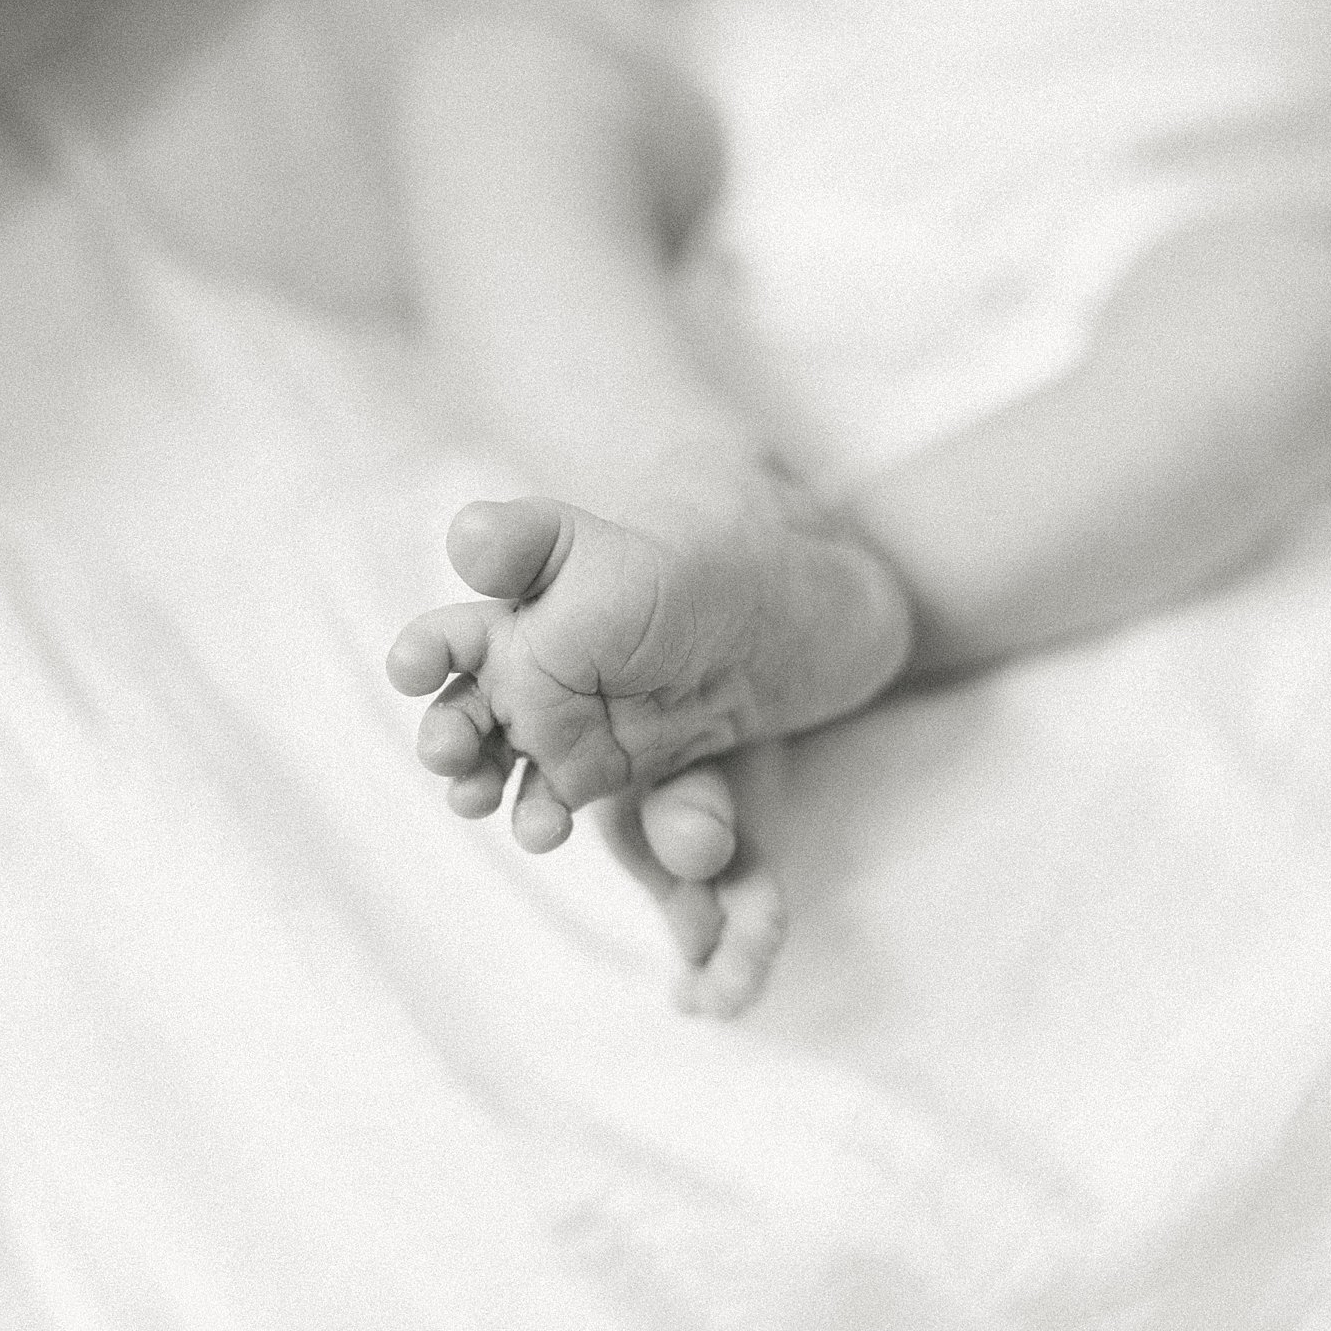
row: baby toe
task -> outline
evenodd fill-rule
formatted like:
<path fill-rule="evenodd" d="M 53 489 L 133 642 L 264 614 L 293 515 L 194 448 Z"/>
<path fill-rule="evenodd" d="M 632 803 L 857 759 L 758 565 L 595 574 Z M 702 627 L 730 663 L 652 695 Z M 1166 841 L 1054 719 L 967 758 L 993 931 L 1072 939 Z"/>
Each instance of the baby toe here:
<path fill-rule="evenodd" d="M 562 522 L 560 506 L 549 500 L 521 499 L 503 503 L 479 501 L 467 505 L 452 520 L 446 541 L 449 557 L 459 575 L 475 590 L 489 596 L 516 599 L 534 595 L 541 582 L 554 575 L 546 569 L 561 544 Z"/>
<path fill-rule="evenodd" d="M 495 812 L 501 805 L 506 779 L 505 773 L 494 763 L 486 763 L 470 775 L 452 782 L 447 793 L 447 802 L 454 813 L 466 819 L 478 819 L 486 817 Z"/>
<path fill-rule="evenodd" d="M 731 861 L 736 851 L 735 812 L 732 796 L 717 768 L 710 766 L 694 769 L 658 786 L 644 797 L 641 808 L 642 830 L 659 863 L 670 873 L 686 881 L 705 882 L 718 876 Z"/>
<path fill-rule="evenodd" d="M 480 737 L 471 721 L 465 716 L 451 710 L 431 708 L 423 717 L 418 733 L 417 752 L 421 764 L 435 774 L 456 779 L 468 775 L 476 766 L 480 758 Z"/>
<path fill-rule="evenodd" d="M 423 765 L 436 774 L 457 779 L 472 775 L 481 766 L 483 741 L 494 731 L 495 721 L 488 705 L 470 678 L 460 678 L 453 681 L 425 711 L 418 730 L 417 753 Z"/>
<path fill-rule="evenodd" d="M 438 691 L 454 673 L 476 674 L 486 658 L 491 628 L 510 611 L 499 602 L 453 604 L 427 612 L 409 623 L 399 634 L 388 654 L 386 668 L 390 683 L 401 693 L 414 697 Z"/>
<path fill-rule="evenodd" d="M 701 966 L 716 947 L 721 934 L 724 918 L 713 891 L 707 884 L 693 881 L 680 883 L 662 899 L 661 906 L 667 925 L 686 963 L 695 968 Z"/>
<path fill-rule="evenodd" d="M 572 820 L 568 807 L 558 798 L 535 764 L 527 762 L 515 800 L 512 817 L 514 838 L 525 851 L 537 854 L 545 853 L 561 845 L 572 831 Z"/>
<path fill-rule="evenodd" d="M 786 914 L 779 894 L 771 883 L 757 881 L 718 888 L 718 897 L 725 919 L 720 940 L 703 967 L 686 978 L 678 999 L 683 1010 L 727 1020 L 739 1014 L 755 1000 L 763 988 L 786 935 Z"/>

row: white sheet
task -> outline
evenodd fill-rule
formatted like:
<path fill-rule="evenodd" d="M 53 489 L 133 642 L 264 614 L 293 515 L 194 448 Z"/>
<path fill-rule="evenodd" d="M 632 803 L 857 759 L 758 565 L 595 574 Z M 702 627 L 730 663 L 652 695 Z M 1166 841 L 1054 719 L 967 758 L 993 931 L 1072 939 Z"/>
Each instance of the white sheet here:
<path fill-rule="evenodd" d="M 1319 1328 L 1331 1325 L 1331 1070 L 1327 792 L 1331 790 L 1331 522 L 1313 521 L 1268 567 L 1200 604 L 1124 633 L 869 715 L 801 744 L 750 811 L 796 905 L 792 943 L 765 1004 L 735 1028 L 689 1022 L 667 1009 L 670 950 L 649 908 L 586 834 L 542 861 L 512 850 L 503 827 L 457 823 L 411 754 L 415 709 L 387 692 L 380 658 L 400 622 L 452 593 L 438 534 L 457 503 L 520 486 L 448 437 L 408 343 L 391 325 L 351 332 L 206 283 L 108 222 L 95 168 L 69 158 L 42 190 L 6 199 L 0 282 L 3 561 L 0 565 L 0 1199 L 0 1324 L 24 1328 L 522 1328 L 1134 1329 Z M 868 424 L 885 399 L 848 327 L 791 292 L 863 259 L 866 228 L 849 228 L 850 252 L 800 227 L 838 207 L 761 218 L 739 194 L 727 225 L 756 273 L 747 319 L 808 405 Z M 737 112 L 763 103 L 731 58 L 746 48 L 723 11 L 706 47 Z M 896 441 L 916 445 L 942 418 L 902 414 Z M 833 328 L 810 357 L 781 337 Z M 833 54 L 806 68 L 814 100 Z"/>

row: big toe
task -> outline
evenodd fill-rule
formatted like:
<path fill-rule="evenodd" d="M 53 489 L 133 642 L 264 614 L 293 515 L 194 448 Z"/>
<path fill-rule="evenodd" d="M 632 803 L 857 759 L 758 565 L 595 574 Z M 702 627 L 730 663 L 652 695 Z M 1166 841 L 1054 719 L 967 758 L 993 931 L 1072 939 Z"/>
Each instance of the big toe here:
<path fill-rule="evenodd" d="M 504 502 L 478 501 L 468 504 L 452 520 L 445 544 L 453 567 L 469 586 L 484 595 L 509 599 L 519 599 L 536 595 L 552 580 L 562 559 L 564 525 L 559 505 L 547 500 L 527 498 Z"/>
<path fill-rule="evenodd" d="M 661 866 L 678 878 L 696 882 L 710 881 L 723 871 L 736 853 L 735 810 L 732 794 L 718 768 L 706 763 L 662 784 L 645 795 L 639 814 L 646 839 Z"/>

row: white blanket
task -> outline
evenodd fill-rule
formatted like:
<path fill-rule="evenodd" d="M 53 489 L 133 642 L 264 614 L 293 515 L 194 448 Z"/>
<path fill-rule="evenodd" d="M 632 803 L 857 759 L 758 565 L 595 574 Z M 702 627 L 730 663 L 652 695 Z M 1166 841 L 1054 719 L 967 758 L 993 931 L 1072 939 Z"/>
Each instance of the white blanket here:
<path fill-rule="evenodd" d="M 381 657 L 404 619 L 455 594 L 439 535 L 457 504 L 521 486 L 446 436 L 417 386 L 426 372 L 390 324 L 350 333 L 195 278 L 108 220 L 95 166 L 73 155 L 42 184 L 4 199 L 0 311 L 0 1326 L 68 1331 L 376 1328 L 919 1331 L 1331 1328 L 1331 523 L 1318 517 L 1245 578 L 1153 622 L 866 715 L 796 746 L 751 804 L 760 846 L 794 900 L 794 934 L 765 1003 L 734 1027 L 692 1022 L 669 1010 L 670 948 L 650 907 L 587 833 L 540 861 L 512 849 L 504 826 L 457 822 L 411 752 L 416 709 L 386 689 Z M 924 264 L 943 231 L 886 229 L 866 151 L 883 137 L 857 130 L 835 189 L 812 169 L 836 139 L 854 81 L 847 54 L 870 15 L 843 5 L 839 24 L 792 6 L 705 14 L 697 40 L 739 127 L 739 185 L 723 230 L 753 274 L 737 314 L 808 413 L 838 422 L 856 449 L 878 430 L 900 448 L 1057 370 L 1120 247 L 1079 203 L 1066 265 L 998 321 L 946 338 Z M 919 333 L 874 344 L 894 273 L 915 275 Z M 1111 169 L 1082 157 L 1087 197 L 1126 197 Z"/>

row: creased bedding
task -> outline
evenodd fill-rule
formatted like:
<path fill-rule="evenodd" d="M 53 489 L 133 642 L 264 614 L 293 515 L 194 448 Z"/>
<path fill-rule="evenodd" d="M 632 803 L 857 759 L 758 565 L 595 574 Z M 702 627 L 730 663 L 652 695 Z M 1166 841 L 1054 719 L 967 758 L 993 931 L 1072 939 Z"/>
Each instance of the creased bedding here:
<path fill-rule="evenodd" d="M 747 817 L 794 904 L 793 938 L 765 1003 L 734 1027 L 690 1022 L 669 1010 L 670 947 L 651 909 L 586 831 L 540 860 L 516 852 L 502 826 L 459 823 L 412 755 L 414 712 L 384 685 L 385 646 L 404 619 L 454 592 L 440 533 L 460 502 L 519 491 L 523 482 L 469 449 L 422 385 L 429 381 L 412 341 L 389 319 L 348 330 L 209 281 L 122 222 L 103 164 L 73 145 L 39 187 L 4 198 L 0 254 L 0 1326 L 37 1330 L 619 1327 L 620 1331 L 1316 1331 L 1331 1326 L 1331 514 L 1319 510 L 1258 567 L 1193 604 L 1098 641 L 916 696 L 750 762 Z M 1085 85 L 1086 58 L 1048 33 L 1026 54 L 1043 87 L 1124 119 L 1128 157 L 1089 147 L 1086 120 L 1049 106 L 1021 121 L 1019 21 L 1086 6 L 996 5 L 963 32 L 949 6 L 710 6 L 684 16 L 684 38 L 736 125 L 736 189 L 715 235 L 746 282 L 706 296 L 756 349 L 752 364 L 719 366 L 749 394 L 778 380 L 797 416 L 846 443 L 833 485 L 865 454 L 918 446 L 1056 372 L 1076 354 L 1097 298 L 1133 249 L 1233 191 L 1324 191 L 1317 6 L 1227 5 L 1238 28 L 1207 24 L 1201 6 L 1159 6 L 1164 46 L 1211 62 L 1172 99 L 1134 101 Z M 938 79 L 989 88 L 986 116 L 960 101 L 940 122 Z M 1136 6 L 1096 9 L 1110 50 Z M 1140 87 L 1131 50 L 1101 67 L 1123 87 Z M 1041 195 L 1052 152 L 1065 188 Z"/>

